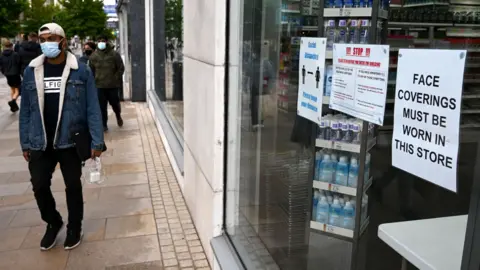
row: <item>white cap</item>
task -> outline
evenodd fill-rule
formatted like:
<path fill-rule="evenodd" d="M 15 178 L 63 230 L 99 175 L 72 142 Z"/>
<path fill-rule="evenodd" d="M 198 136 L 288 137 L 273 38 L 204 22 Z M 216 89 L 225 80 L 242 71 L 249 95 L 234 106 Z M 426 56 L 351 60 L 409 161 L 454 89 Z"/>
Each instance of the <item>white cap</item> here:
<path fill-rule="evenodd" d="M 327 198 L 325 196 L 321 196 L 321 197 L 320 201 L 323 202 L 327 202 Z"/>
<path fill-rule="evenodd" d="M 334 199 L 333 204 L 335 204 L 339 205 L 339 200 L 338 199 Z"/>
<path fill-rule="evenodd" d="M 66 37 L 65 33 L 62 27 L 59 25 L 55 23 L 48 23 L 43 25 L 39 28 L 39 30 L 38 35 L 49 34 L 56 35 L 60 36 L 64 38 Z"/>
<path fill-rule="evenodd" d="M 347 201 L 345 204 L 345 207 L 352 207 L 351 203 L 349 202 L 351 201 Z"/>
<path fill-rule="evenodd" d="M 345 156 L 341 156 L 340 158 L 340 162 L 343 163 L 347 163 L 347 157 Z"/>
<path fill-rule="evenodd" d="M 357 165 L 357 163 L 358 163 L 356 158 L 352 157 L 350 162 L 352 166 L 353 165 Z"/>
<path fill-rule="evenodd" d="M 326 154 L 324 154 L 323 159 L 326 160 L 330 160 L 330 155 Z"/>

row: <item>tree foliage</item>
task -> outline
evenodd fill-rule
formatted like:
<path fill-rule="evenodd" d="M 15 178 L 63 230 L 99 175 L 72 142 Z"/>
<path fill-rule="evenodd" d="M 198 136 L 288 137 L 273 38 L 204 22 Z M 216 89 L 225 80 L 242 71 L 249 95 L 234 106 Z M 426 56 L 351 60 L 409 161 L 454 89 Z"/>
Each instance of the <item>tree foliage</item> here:
<path fill-rule="evenodd" d="M 27 5 L 26 0 L 0 0 L 0 37 L 12 37 L 16 35 L 20 29 L 20 25 L 19 18 L 20 14 L 24 11 Z"/>
<path fill-rule="evenodd" d="M 46 0 L 31 0 L 30 6 L 26 9 L 25 14 L 25 19 L 23 23 L 23 29 L 24 33 L 34 32 L 38 31 L 39 27 L 46 23 L 52 22 L 55 16 L 61 12 L 61 10 L 59 6 L 48 4 L 46 6 Z"/>
<path fill-rule="evenodd" d="M 55 18 L 55 21 L 63 27 L 68 37 L 71 37 L 77 35 L 82 39 L 88 36 L 93 37 L 106 33 L 106 23 L 108 18 L 103 9 L 103 0 L 61 0 L 59 1 L 63 8 Z"/>
<path fill-rule="evenodd" d="M 183 11 L 182 13 L 183 7 L 183 0 L 167 0 L 165 3 L 165 26 L 166 38 L 169 40 L 173 39 L 177 39 L 181 47 L 183 40 Z"/>

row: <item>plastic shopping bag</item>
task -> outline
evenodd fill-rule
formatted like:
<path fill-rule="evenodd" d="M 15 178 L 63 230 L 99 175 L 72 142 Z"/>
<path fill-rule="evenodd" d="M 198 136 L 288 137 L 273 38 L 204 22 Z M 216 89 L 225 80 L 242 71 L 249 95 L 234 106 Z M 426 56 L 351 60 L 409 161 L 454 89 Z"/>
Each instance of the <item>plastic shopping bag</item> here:
<path fill-rule="evenodd" d="M 84 169 L 83 169 L 86 180 L 90 183 L 100 184 L 104 182 L 106 179 L 105 171 L 102 167 L 101 159 L 99 158 L 94 158 L 96 159 L 91 159 L 87 160 L 84 164 Z"/>

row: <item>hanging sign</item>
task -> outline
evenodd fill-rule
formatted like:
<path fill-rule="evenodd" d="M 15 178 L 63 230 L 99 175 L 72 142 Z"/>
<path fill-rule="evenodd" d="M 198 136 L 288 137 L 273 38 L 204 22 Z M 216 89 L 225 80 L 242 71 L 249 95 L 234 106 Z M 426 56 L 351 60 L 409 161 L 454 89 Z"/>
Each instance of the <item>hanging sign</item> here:
<path fill-rule="evenodd" d="M 334 44 L 333 55 L 333 79 L 329 107 L 332 109 L 340 111 L 357 118 L 379 125 L 383 125 L 387 88 L 388 80 L 389 58 L 389 45 L 343 44 Z"/>
<path fill-rule="evenodd" d="M 457 186 L 457 158 L 459 146 L 459 131 L 463 82 L 466 53 L 466 50 L 440 50 L 400 49 L 399 54 L 395 98 L 394 121 L 394 128 L 392 142 L 392 165 L 405 171 L 452 191 L 456 192 Z"/>
<path fill-rule="evenodd" d="M 324 84 L 325 50 L 326 52 L 326 38 L 312 38 L 302 37 L 300 44 L 299 75 L 299 85 L 297 105 L 297 114 L 318 124 L 320 123 L 321 114 L 322 112 L 322 104 Z"/>

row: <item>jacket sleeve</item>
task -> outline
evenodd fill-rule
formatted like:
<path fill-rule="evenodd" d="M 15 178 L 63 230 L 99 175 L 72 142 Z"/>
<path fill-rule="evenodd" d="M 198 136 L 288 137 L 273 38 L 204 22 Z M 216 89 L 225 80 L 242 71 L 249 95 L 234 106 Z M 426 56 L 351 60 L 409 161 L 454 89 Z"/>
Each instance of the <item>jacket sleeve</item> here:
<path fill-rule="evenodd" d="M 26 151 L 30 150 L 29 132 L 30 130 L 29 126 L 30 124 L 31 111 L 30 106 L 30 97 L 31 91 L 25 91 L 24 86 L 25 88 L 25 83 L 21 83 L 21 91 L 22 95 L 20 107 L 19 120 L 19 134 L 21 147 L 22 151 Z M 24 70 L 24 75 L 25 81 L 29 79 L 28 75 L 32 76 L 31 72 L 28 68 Z"/>
<path fill-rule="evenodd" d="M 94 77 L 95 79 L 95 70 L 96 72 L 94 64 L 95 58 L 93 54 L 92 54 L 89 59 L 88 63 L 88 67 L 89 66 Z"/>
<path fill-rule="evenodd" d="M 93 76 L 89 68 L 85 68 L 85 72 L 87 73 L 86 90 L 86 95 L 87 117 L 88 125 L 92 141 L 91 149 L 101 151 L 103 150 L 104 142 L 103 124 L 102 123 L 101 112 L 99 103 L 97 90 Z"/>
<path fill-rule="evenodd" d="M 122 77 L 124 73 L 125 69 L 125 67 L 122 59 L 120 54 L 117 52 L 115 52 L 116 74 L 116 78 L 119 78 L 117 79 L 122 80 Z"/>

